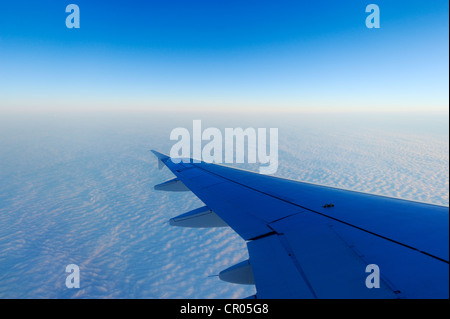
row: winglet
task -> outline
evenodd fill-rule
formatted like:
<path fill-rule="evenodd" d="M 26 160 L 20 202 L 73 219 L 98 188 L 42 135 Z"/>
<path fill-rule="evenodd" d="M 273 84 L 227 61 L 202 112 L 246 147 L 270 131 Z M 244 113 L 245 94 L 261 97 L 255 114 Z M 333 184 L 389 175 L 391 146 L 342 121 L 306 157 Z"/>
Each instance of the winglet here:
<path fill-rule="evenodd" d="M 160 170 L 164 167 L 165 163 L 165 161 L 169 159 L 170 157 L 166 155 L 161 153 L 154 150 L 151 150 L 151 151 L 158 159 L 158 169 L 160 169 Z"/>

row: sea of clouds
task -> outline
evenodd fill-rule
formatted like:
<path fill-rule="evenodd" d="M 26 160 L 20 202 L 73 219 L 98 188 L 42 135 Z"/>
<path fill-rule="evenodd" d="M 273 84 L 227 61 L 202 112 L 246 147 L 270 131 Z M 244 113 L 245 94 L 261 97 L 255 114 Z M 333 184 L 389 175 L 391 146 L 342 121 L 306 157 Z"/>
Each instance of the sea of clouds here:
<path fill-rule="evenodd" d="M 255 288 L 222 282 L 216 276 L 221 270 L 248 258 L 245 242 L 229 228 L 195 229 L 171 227 L 167 219 L 203 205 L 191 192 L 171 193 L 153 191 L 153 186 L 173 177 L 168 169 L 158 170 L 151 148 L 167 153 L 175 142 L 169 140 L 170 131 L 176 127 L 192 128 L 192 119 L 201 119 L 204 127 L 279 127 L 279 166 L 276 176 L 337 187 L 449 206 L 449 156 L 448 117 L 439 115 L 351 115 L 347 114 L 227 115 L 161 114 L 113 115 L 7 115 L 0 120 L 0 298 L 242 298 L 255 293 Z M 80 289 L 69 289 L 65 287 L 66 265 L 73 263 L 80 267 Z M 235 165 L 257 171 L 258 165 Z"/>

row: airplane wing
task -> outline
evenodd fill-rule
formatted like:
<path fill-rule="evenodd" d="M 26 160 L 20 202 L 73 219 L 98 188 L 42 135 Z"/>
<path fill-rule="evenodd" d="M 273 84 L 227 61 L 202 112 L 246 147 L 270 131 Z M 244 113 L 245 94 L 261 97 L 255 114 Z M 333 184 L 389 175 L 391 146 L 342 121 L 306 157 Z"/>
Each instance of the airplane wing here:
<path fill-rule="evenodd" d="M 176 161 L 165 155 L 152 150 L 161 164 L 165 164 L 177 178 L 156 186 L 155 189 L 173 191 L 191 190 L 206 206 L 171 219 L 170 224 L 189 227 L 219 227 L 228 225 L 247 242 L 249 259 L 222 271 L 219 276 L 222 280 L 244 284 L 255 284 L 256 292 L 255 298 L 398 298 L 449 298 L 449 208 L 445 207 L 322 186 L 269 176 L 215 164 Z"/>

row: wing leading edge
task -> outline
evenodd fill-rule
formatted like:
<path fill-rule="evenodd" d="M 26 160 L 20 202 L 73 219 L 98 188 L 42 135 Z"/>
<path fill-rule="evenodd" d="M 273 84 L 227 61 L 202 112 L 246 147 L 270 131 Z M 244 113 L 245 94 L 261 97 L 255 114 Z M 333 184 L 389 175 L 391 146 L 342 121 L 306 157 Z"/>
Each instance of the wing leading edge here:
<path fill-rule="evenodd" d="M 239 234 L 247 243 L 249 257 L 250 271 L 253 280 L 247 280 L 255 283 L 258 298 L 449 298 L 449 208 L 445 207 L 361 193 L 278 178 L 214 164 L 174 161 L 166 155 L 153 151 L 161 165 L 166 165 L 183 185 L 205 203 L 206 207 Z M 379 271 L 379 281 L 374 277 L 375 273 L 369 271 L 374 264 Z"/>

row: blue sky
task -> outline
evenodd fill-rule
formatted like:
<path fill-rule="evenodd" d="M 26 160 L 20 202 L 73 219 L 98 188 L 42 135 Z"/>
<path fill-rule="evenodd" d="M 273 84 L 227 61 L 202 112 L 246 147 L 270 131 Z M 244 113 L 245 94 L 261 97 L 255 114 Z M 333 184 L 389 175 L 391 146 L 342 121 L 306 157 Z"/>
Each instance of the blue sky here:
<path fill-rule="evenodd" d="M 78 1 L 0 1 L 0 111 L 59 110 L 103 111 L 162 110 L 189 110 L 193 109 L 239 111 L 244 110 L 279 111 L 283 110 L 316 111 L 448 111 L 449 9 L 448 1 L 227 1 Z M 365 6 L 374 2 L 380 7 L 381 29 L 367 29 Z M 67 29 L 65 7 L 72 2 L 80 7 L 80 29 Z"/>

